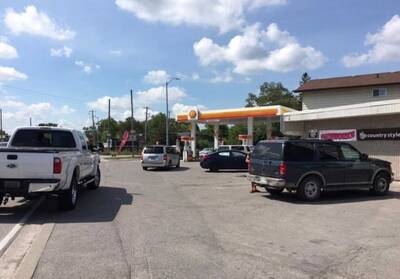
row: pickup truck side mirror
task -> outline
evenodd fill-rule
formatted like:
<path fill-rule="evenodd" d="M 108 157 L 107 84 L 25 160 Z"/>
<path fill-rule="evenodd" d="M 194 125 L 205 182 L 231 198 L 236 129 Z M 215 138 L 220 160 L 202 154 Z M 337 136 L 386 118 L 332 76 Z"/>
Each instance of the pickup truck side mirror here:
<path fill-rule="evenodd" d="M 364 161 L 368 160 L 368 156 L 369 158 L 368 154 L 362 153 L 360 157 L 361 162 L 362 161 Z"/>

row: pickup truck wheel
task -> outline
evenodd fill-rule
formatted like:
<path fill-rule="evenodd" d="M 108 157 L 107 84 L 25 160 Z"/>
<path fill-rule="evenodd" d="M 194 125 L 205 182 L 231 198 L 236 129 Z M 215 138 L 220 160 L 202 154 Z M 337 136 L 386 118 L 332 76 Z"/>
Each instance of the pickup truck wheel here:
<path fill-rule="evenodd" d="M 389 189 L 390 183 L 390 179 L 387 175 L 383 173 L 379 173 L 376 177 L 374 181 L 372 192 L 376 195 L 383 195 L 387 193 Z"/>
<path fill-rule="evenodd" d="M 93 180 L 92 182 L 87 184 L 87 188 L 91 190 L 97 189 L 99 187 L 101 179 L 101 173 L 99 168 L 97 168 L 96 174 L 94 178 L 94 182 Z"/>
<path fill-rule="evenodd" d="M 301 182 L 300 186 L 297 191 L 299 198 L 305 201 L 315 201 L 319 199 L 321 195 L 322 182 L 321 181 L 318 177 L 312 176 L 308 176 Z"/>
<path fill-rule="evenodd" d="M 266 188 L 266 190 L 269 194 L 274 195 L 278 195 L 282 193 L 284 189 L 285 188 L 280 189 Z"/>
<path fill-rule="evenodd" d="M 180 160 L 178 160 L 178 162 L 176 166 L 176 168 L 180 168 Z"/>
<path fill-rule="evenodd" d="M 78 185 L 76 177 L 74 176 L 71 181 L 70 187 L 69 189 L 62 192 L 59 197 L 59 204 L 61 209 L 64 210 L 71 210 L 75 208 L 77 199 L 78 191 Z"/>

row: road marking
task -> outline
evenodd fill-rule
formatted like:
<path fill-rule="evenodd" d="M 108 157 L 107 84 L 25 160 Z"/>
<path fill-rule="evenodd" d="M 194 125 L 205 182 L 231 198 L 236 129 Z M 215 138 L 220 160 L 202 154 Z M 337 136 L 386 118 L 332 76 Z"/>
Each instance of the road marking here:
<path fill-rule="evenodd" d="M 1 257 L 16 237 L 27 221 L 33 213 L 40 205 L 44 200 L 46 198 L 42 197 L 41 197 L 36 204 L 32 207 L 30 211 L 25 214 L 20 220 L 5 237 L 1 240 L 0 245 L 0 257 Z"/>

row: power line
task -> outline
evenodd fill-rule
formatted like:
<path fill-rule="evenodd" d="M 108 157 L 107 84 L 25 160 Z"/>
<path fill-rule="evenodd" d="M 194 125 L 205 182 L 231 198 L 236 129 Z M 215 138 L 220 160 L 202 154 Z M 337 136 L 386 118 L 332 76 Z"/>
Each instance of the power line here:
<path fill-rule="evenodd" d="M 32 89 L 23 88 L 2 84 L 1 87 L 13 89 L 22 91 L 29 92 L 45 96 L 56 98 L 64 99 L 72 101 L 81 103 L 87 101 L 79 98 L 74 98 L 62 96 L 45 93 L 41 91 Z"/>

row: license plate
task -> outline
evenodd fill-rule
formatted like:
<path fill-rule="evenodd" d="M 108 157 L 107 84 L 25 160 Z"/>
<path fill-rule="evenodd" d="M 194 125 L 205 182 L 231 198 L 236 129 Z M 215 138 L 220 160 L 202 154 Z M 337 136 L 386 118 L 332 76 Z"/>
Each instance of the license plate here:
<path fill-rule="evenodd" d="M 5 181 L 4 183 L 4 187 L 7 189 L 16 189 L 20 188 L 20 182 L 18 181 Z"/>
<path fill-rule="evenodd" d="M 149 157 L 149 160 L 153 160 L 151 161 L 156 160 L 159 158 L 155 156 L 151 156 L 153 157 Z"/>

